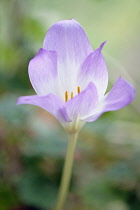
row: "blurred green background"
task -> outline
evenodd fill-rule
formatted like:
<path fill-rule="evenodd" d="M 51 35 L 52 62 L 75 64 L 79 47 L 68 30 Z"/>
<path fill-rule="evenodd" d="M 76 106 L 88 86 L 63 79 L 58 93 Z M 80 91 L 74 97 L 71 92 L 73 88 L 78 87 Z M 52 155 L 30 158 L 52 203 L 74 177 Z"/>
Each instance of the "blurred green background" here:
<path fill-rule="evenodd" d="M 109 70 L 109 89 L 120 75 L 132 83 L 136 89 L 136 97 L 132 104 L 125 108 L 119 111 L 106 113 L 95 122 L 86 124 L 80 134 L 77 148 L 75 156 L 75 160 L 70 190 L 65 210 L 140 210 L 140 102 L 140 61 L 139 57 L 140 53 L 140 0 L 134 0 L 50 0 L 0 0 L 0 210 L 52 210 L 55 202 L 60 180 L 67 144 L 67 137 L 64 130 L 61 126 L 51 115 L 40 108 L 29 105 L 16 106 L 15 104 L 18 97 L 22 95 L 31 95 L 35 93 L 29 81 L 28 74 L 28 63 L 42 45 L 44 37 L 49 27 L 54 23 L 60 20 L 73 18 L 80 22 L 85 30 L 94 49 L 98 47 L 103 41 L 108 40 L 103 52 Z"/>

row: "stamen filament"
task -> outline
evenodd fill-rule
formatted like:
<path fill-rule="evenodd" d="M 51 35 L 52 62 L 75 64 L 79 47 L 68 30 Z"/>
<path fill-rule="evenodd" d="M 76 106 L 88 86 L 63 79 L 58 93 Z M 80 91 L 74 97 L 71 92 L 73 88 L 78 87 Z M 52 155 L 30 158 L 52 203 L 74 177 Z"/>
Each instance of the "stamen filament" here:
<path fill-rule="evenodd" d="M 69 101 L 68 100 L 68 91 L 66 91 L 65 94 L 65 102 Z"/>

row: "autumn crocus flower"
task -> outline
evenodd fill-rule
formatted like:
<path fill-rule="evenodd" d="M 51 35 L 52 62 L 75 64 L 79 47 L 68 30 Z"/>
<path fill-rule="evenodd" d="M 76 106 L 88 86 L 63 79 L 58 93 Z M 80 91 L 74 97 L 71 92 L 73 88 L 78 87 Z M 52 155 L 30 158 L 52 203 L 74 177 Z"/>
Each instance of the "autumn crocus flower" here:
<path fill-rule="evenodd" d="M 32 104 L 40 107 L 46 110 L 56 117 L 65 128 L 71 136 L 69 143 L 63 174 L 56 210 L 62 210 L 68 189 L 72 165 L 76 138 L 77 134 L 85 122 L 91 122 L 97 120 L 104 112 L 118 110 L 129 104 L 134 98 L 134 87 L 128 82 L 120 77 L 109 92 L 105 95 L 108 83 L 108 74 L 105 62 L 101 52 L 105 42 L 101 44 L 99 48 L 95 50 L 93 50 L 83 29 L 78 22 L 72 19 L 73 20 L 67 20 L 61 21 L 53 25 L 48 31 L 44 39 L 43 48 L 40 49 L 35 57 L 29 62 L 29 77 L 33 87 L 37 94 L 38 95 L 20 97 L 17 102 L 17 104 Z"/>
<path fill-rule="evenodd" d="M 105 62 L 101 52 L 105 42 L 97 49 L 93 51 L 93 50 L 83 29 L 78 22 L 72 19 L 73 20 L 66 20 L 58 22 L 49 29 L 44 39 L 43 48 L 40 49 L 35 57 L 30 61 L 28 71 L 29 69 L 29 77 L 33 87 L 37 94 L 33 96 L 26 96 L 18 98 L 17 104 L 31 104 L 36 105 L 46 110 L 56 117 L 64 127 L 71 131 L 79 129 L 85 122 L 91 122 L 97 120 L 104 112 L 118 110 L 129 104 L 134 99 L 134 89 L 132 85 L 121 77 L 117 80 L 112 89 L 105 95 L 108 83 L 108 74 Z"/>

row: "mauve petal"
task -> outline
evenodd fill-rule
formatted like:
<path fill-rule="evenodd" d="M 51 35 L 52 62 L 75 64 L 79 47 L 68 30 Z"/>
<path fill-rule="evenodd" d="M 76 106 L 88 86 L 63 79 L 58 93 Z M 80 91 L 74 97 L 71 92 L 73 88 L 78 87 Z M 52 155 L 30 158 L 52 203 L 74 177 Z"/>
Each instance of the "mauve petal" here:
<path fill-rule="evenodd" d="M 95 108 L 98 102 L 98 98 L 96 88 L 93 83 L 90 83 L 85 90 L 80 93 L 76 96 L 65 103 L 64 107 L 69 116 L 72 121 L 76 119 L 78 117 L 80 119 L 87 116 L 91 113 L 93 113 L 93 111 Z"/>
<path fill-rule="evenodd" d="M 58 22 L 51 27 L 48 31 L 44 40 L 43 48 L 47 50 L 53 50 L 57 52 L 58 63 L 57 68 L 58 66 L 58 73 L 59 79 L 63 85 L 64 93 L 67 89 L 67 91 L 76 91 L 72 88 L 74 88 L 76 83 L 77 73 L 80 67 L 80 66 L 87 56 L 92 52 L 92 48 L 84 31 L 80 24 L 75 20 L 73 19 L 71 20 L 66 20 Z"/>
<path fill-rule="evenodd" d="M 56 91 L 57 89 L 55 83 L 56 85 L 57 75 L 57 56 L 55 51 L 49 51 L 42 49 L 40 49 L 35 57 L 30 61 L 28 69 L 30 80 L 32 84 L 33 87 L 38 95 L 46 95 L 50 93 L 57 95 Z"/>
<path fill-rule="evenodd" d="M 48 94 L 50 95 L 39 96 L 37 95 L 29 96 L 25 96 L 19 97 L 17 101 L 17 105 L 22 104 L 30 104 L 38 106 L 44 109 L 50 113 L 55 117 L 63 124 L 66 122 L 70 122 L 71 121 L 68 116 L 66 112 L 67 111 L 60 112 L 62 111 L 59 111 L 61 107 L 62 107 L 64 103 L 56 96 L 52 94 Z"/>
<path fill-rule="evenodd" d="M 82 87 L 80 88 L 85 88 L 89 82 L 93 82 L 95 84 L 98 94 L 99 99 L 101 99 L 103 96 L 107 88 L 108 82 L 108 73 L 107 69 L 106 64 L 103 57 L 101 53 L 101 51 L 105 43 L 106 42 L 102 43 L 100 47 L 94 51 L 86 58 L 79 71 L 78 78 L 78 85 Z"/>
<path fill-rule="evenodd" d="M 112 111 L 120 109 L 126 106 L 133 101 L 133 100 L 135 96 L 135 88 L 127 81 L 120 77 L 116 82 L 113 87 L 109 92 L 109 93 L 105 95 L 104 102 L 103 102 L 105 106 L 106 111 Z"/>
<path fill-rule="evenodd" d="M 120 77 L 116 82 L 110 91 L 105 96 L 98 106 L 93 115 L 90 116 L 82 120 L 87 121 L 89 122 L 94 121 L 104 113 L 104 112 L 113 111 L 120 109 L 126 106 L 133 101 L 133 100 L 135 96 L 135 88 L 127 81 Z"/>

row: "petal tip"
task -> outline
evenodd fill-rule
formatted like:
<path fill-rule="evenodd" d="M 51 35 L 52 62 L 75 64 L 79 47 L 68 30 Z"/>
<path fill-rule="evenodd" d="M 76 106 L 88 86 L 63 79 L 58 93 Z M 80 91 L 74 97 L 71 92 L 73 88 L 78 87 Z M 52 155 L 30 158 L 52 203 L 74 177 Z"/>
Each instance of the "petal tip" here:
<path fill-rule="evenodd" d="M 92 87 L 90 88 L 95 87 L 94 83 L 92 82 L 91 82 L 88 84 L 88 87 Z"/>
<path fill-rule="evenodd" d="M 104 41 L 100 46 L 99 48 L 101 52 L 101 50 L 102 50 L 107 41 Z"/>
<path fill-rule="evenodd" d="M 76 21 L 77 22 L 74 18 L 72 18 L 68 20 L 72 21 Z"/>
<path fill-rule="evenodd" d="M 16 102 L 16 105 L 19 105 L 18 99 Z"/>
<path fill-rule="evenodd" d="M 34 58 L 33 59 L 38 55 L 41 54 L 51 54 L 49 55 L 53 54 L 56 54 L 56 51 L 54 50 L 47 50 L 43 48 L 40 48 L 38 51 L 38 52 Z"/>
<path fill-rule="evenodd" d="M 31 64 L 36 58 L 37 57 L 41 54 L 43 54 L 45 50 L 42 48 L 40 48 L 35 56 L 29 61 L 29 65 L 31 65 Z"/>
<path fill-rule="evenodd" d="M 42 48 L 41 47 L 38 51 L 38 53 L 44 52 L 44 49 Z"/>
<path fill-rule="evenodd" d="M 58 25 L 62 26 L 63 24 L 63 26 L 67 24 L 69 24 L 73 22 L 74 23 L 78 23 L 79 25 L 78 21 L 74 20 L 76 19 L 70 18 L 72 19 L 61 20 L 52 25 L 48 31 L 54 26 L 60 26 Z"/>
<path fill-rule="evenodd" d="M 117 82 L 121 82 L 125 84 L 126 83 L 131 89 L 134 94 L 135 92 L 136 91 L 134 86 L 128 81 L 123 78 L 124 77 L 120 76 L 117 81 Z"/>
<path fill-rule="evenodd" d="M 21 103 L 21 99 L 20 101 L 21 97 L 19 97 L 16 102 L 16 105 L 20 105 Z"/>

